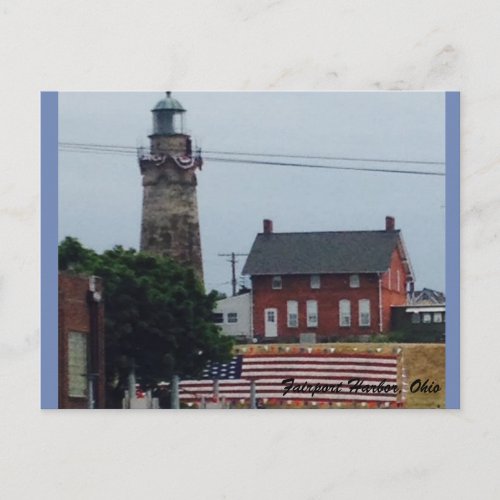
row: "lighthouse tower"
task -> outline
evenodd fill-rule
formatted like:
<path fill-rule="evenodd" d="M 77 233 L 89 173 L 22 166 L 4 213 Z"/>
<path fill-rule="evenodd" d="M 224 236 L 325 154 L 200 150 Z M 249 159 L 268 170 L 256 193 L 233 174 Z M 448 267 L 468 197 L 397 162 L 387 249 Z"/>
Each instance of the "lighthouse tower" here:
<path fill-rule="evenodd" d="M 192 268 L 200 280 L 203 280 L 203 274 L 196 187 L 197 183 L 196 170 L 202 166 L 200 153 L 193 153 L 190 136 L 184 133 L 184 117 L 185 109 L 168 91 L 165 98 L 159 101 L 152 110 L 153 118 L 153 132 L 150 136 L 150 149 L 148 153 L 140 152 L 139 163 L 143 181 L 143 204 L 141 234 L 141 251 L 157 255 L 170 257 L 179 263 Z"/>

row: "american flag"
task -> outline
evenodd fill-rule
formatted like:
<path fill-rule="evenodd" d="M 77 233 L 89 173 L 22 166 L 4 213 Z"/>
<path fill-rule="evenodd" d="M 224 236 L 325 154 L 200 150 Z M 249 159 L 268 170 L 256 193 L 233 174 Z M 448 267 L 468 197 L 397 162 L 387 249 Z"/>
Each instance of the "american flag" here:
<path fill-rule="evenodd" d="M 255 381 L 257 399 L 298 400 L 337 402 L 372 402 L 389 403 L 398 401 L 395 392 L 381 393 L 364 393 L 359 390 L 351 391 L 350 379 L 361 379 L 363 385 L 398 385 L 398 355 L 350 354 L 331 354 L 307 354 L 237 355 L 228 363 L 208 362 L 200 380 L 184 380 L 180 382 L 180 399 L 185 402 L 224 398 L 228 400 L 249 400 L 251 381 Z M 311 385 L 320 384 L 338 384 L 342 382 L 338 392 L 318 392 L 312 397 L 310 392 L 289 391 L 285 396 L 283 380 L 294 378 L 294 385 L 307 383 Z"/>

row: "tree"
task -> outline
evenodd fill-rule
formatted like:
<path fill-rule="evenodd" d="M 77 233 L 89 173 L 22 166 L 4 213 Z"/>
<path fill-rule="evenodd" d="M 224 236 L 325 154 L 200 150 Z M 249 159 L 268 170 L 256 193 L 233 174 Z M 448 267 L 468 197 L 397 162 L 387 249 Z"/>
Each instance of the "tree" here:
<path fill-rule="evenodd" d="M 152 387 L 162 380 L 170 380 L 174 374 L 184 377 L 198 377 L 207 361 L 227 361 L 231 358 L 232 339 L 221 335 L 219 328 L 211 321 L 217 295 L 216 291 L 205 295 L 203 287 L 190 268 L 180 266 L 169 258 L 152 256 L 118 246 L 101 254 L 83 247 L 77 239 L 68 237 L 59 245 L 59 264 L 60 270 L 97 275 L 104 280 L 104 292 L 106 327 L 106 373 L 108 384 L 113 386 L 113 390 L 107 395 L 118 404 L 126 387 L 129 373 L 134 367 L 138 380 L 147 387 Z"/>

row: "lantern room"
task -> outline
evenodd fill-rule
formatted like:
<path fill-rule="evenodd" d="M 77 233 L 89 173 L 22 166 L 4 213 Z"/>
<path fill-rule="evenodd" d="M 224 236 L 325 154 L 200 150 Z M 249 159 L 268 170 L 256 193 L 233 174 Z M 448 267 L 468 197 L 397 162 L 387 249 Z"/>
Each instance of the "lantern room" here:
<path fill-rule="evenodd" d="M 184 114 L 186 111 L 178 100 L 171 97 L 171 92 L 166 92 L 166 97 L 158 102 L 152 110 L 153 116 L 153 135 L 166 136 L 173 135 L 184 134 Z"/>

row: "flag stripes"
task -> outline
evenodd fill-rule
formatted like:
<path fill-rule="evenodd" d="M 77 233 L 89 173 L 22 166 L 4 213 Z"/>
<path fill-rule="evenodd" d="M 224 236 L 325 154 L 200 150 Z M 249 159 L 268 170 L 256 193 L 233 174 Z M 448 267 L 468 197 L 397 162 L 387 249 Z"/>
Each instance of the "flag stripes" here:
<path fill-rule="evenodd" d="M 398 386 L 398 356 L 363 354 L 352 355 L 331 353 L 325 354 L 240 355 L 235 357 L 228 363 L 208 363 L 200 380 L 181 380 L 180 385 L 180 400 L 187 402 L 224 398 L 228 400 L 249 400 L 250 396 L 251 381 L 255 381 L 257 398 L 263 399 L 350 402 L 356 401 L 397 402 L 397 395 L 394 391 L 388 392 L 372 390 L 368 392 L 359 388 L 359 384 L 372 387 L 381 386 Z M 293 387 L 284 395 L 284 379 L 293 379 Z M 321 384 L 322 388 L 312 396 L 311 389 L 317 384 Z M 357 379 L 358 389 L 354 387 L 357 383 L 352 381 Z"/>

